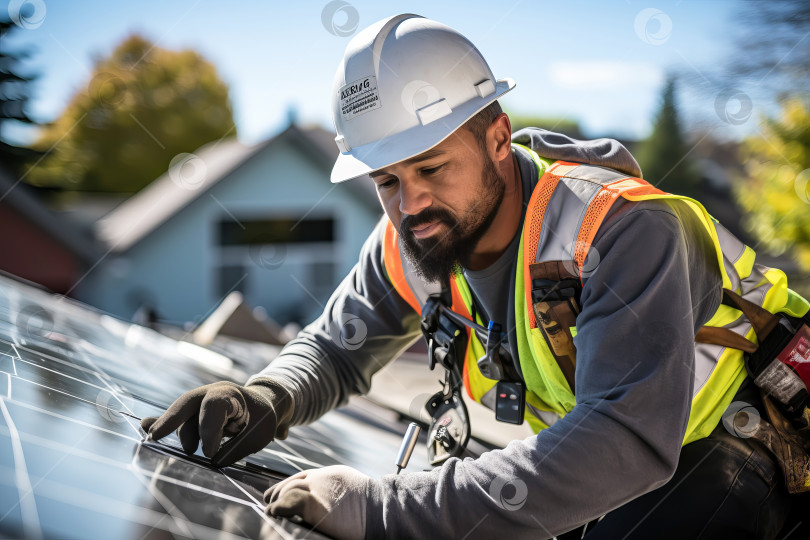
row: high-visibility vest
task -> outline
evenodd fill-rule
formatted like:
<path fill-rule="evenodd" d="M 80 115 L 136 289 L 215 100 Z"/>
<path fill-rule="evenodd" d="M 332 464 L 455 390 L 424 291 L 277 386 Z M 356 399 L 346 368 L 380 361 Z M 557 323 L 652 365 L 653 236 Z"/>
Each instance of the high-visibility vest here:
<path fill-rule="evenodd" d="M 538 325 L 532 303 L 530 266 L 534 263 L 569 260 L 581 283 L 586 258 L 595 235 L 612 205 L 621 197 L 629 201 L 668 199 L 680 201 L 696 214 L 715 246 L 723 286 L 773 313 L 782 312 L 795 317 L 802 317 L 810 307 L 806 300 L 789 289 L 785 273 L 755 263 L 755 252 L 736 238 L 708 214 L 700 203 L 690 198 L 663 192 L 645 181 L 608 168 L 560 161 L 549 164 L 528 147 L 524 147 L 531 155 L 540 177 L 529 202 L 520 240 L 516 267 L 515 308 L 517 347 L 523 378 L 527 389 L 525 418 L 536 433 L 547 427 L 572 410 L 576 403 L 575 395 Z M 715 428 L 746 376 L 742 350 L 713 344 L 695 343 L 694 387 L 689 418 L 683 444 L 705 437 Z M 408 260 L 400 249 L 396 228 L 388 221 L 384 234 L 384 263 L 390 282 L 401 297 L 418 313 L 433 288 L 416 277 Z M 483 377 L 476 360 L 485 354 L 485 349 L 475 333 L 468 329 L 467 347 L 462 371 L 465 388 L 472 399 L 493 409 L 496 381 Z M 747 318 L 737 310 L 722 303 L 705 326 L 726 328 L 755 344 L 756 336 Z M 471 319 L 473 297 L 463 275 L 459 271 L 451 278 L 452 310 Z M 554 235 L 546 224 L 549 219 L 554 219 Z M 576 336 L 576 327 L 565 330 Z M 559 219 L 563 212 L 570 219 Z M 548 206 L 554 196 L 553 209 Z"/>

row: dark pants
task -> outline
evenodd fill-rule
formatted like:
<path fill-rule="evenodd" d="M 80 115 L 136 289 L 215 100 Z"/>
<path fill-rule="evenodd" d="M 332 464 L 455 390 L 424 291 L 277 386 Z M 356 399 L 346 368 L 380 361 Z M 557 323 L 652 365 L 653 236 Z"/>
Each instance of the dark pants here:
<path fill-rule="evenodd" d="M 684 446 L 676 472 L 667 484 L 630 502 L 608 514 L 585 534 L 586 540 L 615 539 L 691 539 L 695 538 L 716 539 L 728 538 L 741 539 L 804 538 L 799 530 L 804 525 L 786 522 L 797 500 L 806 505 L 806 498 L 799 499 L 788 494 L 784 486 L 782 474 L 770 453 L 758 442 L 730 435 L 721 422 L 710 436 Z M 756 390 L 748 387 L 739 392 L 736 398 L 756 405 L 759 401 Z M 806 512 L 799 520 L 810 519 Z M 572 538 L 567 534 L 560 538 Z"/>

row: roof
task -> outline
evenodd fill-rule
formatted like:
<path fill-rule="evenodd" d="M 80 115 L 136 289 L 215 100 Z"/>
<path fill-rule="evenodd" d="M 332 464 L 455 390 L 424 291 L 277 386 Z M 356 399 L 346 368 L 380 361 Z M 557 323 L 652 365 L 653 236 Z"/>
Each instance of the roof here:
<path fill-rule="evenodd" d="M 5 168 L 0 167 L 0 204 L 8 205 L 62 245 L 79 259 L 85 266 L 91 266 L 97 262 L 100 256 L 101 252 L 91 239 L 69 220 L 63 219 L 54 213 L 41 201 L 36 197 L 29 186 L 20 180 L 15 180 Z"/>
<path fill-rule="evenodd" d="M 297 146 L 307 153 L 314 163 L 326 172 L 324 179 L 328 181 L 329 173 L 338 153 L 332 134 L 319 127 L 300 128 L 293 123 L 276 136 L 256 145 L 249 146 L 232 139 L 226 139 L 207 144 L 194 152 L 199 162 L 192 157 L 185 161 L 181 160 L 153 182 L 110 212 L 96 223 L 96 235 L 111 251 L 118 252 L 126 251 L 253 158 L 272 146 L 282 142 L 287 142 Z M 348 184 L 349 188 L 355 190 L 359 200 L 375 208 L 379 205 L 373 185 L 369 182 L 356 181 Z M 194 175 L 199 170 L 200 163 L 204 164 L 205 174 Z M 181 175 L 181 169 L 185 169 L 188 177 Z"/>

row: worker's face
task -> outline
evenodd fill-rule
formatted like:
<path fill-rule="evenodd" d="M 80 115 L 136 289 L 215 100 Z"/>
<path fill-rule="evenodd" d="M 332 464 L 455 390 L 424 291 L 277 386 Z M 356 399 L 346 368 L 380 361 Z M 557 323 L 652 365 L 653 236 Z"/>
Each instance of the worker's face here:
<path fill-rule="evenodd" d="M 434 148 L 412 159 L 385 168 L 372 174 L 380 200 L 387 215 L 399 231 L 405 253 L 424 280 L 433 281 L 448 277 L 456 265 L 466 266 L 476 246 L 491 224 L 504 197 L 505 182 L 492 160 L 479 146 L 472 133 L 461 128 Z"/>

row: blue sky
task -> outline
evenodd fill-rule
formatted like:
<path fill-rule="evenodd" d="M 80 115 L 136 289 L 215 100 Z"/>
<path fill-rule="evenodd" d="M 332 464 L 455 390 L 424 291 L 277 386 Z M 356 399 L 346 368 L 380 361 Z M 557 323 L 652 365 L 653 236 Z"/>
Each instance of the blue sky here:
<path fill-rule="evenodd" d="M 728 60 L 732 48 L 728 35 L 738 3 L 721 0 L 655 2 L 631 0 L 553 2 L 525 0 L 494 2 L 433 0 L 412 2 L 347 0 L 324 25 L 324 11 L 337 6 L 327 1 L 255 1 L 227 2 L 220 0 L 126 1 L 9 0 L 8 5 L 13 16 L 22 4 L 30 28 L 16 32 L 4 47 L 36 47 L 27 69 L 40 73 L 31 107 L 33 117 L 46 122 L 58 116 L 74 93 L 88 84 L 95 57 L 107 55 L 127 35 L 137 31 L 166 49 L 195 48 L 216 65 L 222 78 L 229 84 L 240 139 L 249 143 L 261 141 L 286 126 L 288 109 L 294 106 L 301 122 L 316 122 L 331 129 L 330 94 L 333 75 L 352 34 L 377 20 L 401 12 L 418 13 L 454 27 L 473 41 L 485 56 L 497 78 L 512 77 L 518 85 L 501 103 L 513 112 L 577 119 L 589 136 L 609 135 L 638 138 L 648 135 L 666 72 L 673 69 L 690 72 L 698 77 Z M 715 97 L 723 88 L 703 90 L 685 89 L 678 95 L 688 124 L 732 133 L 715 112 Z M 16 128 L 4 134 L 18 142 L 26 142 L 35 134 Z M 359 22 L 352 33 L 352 16 Z"/>

